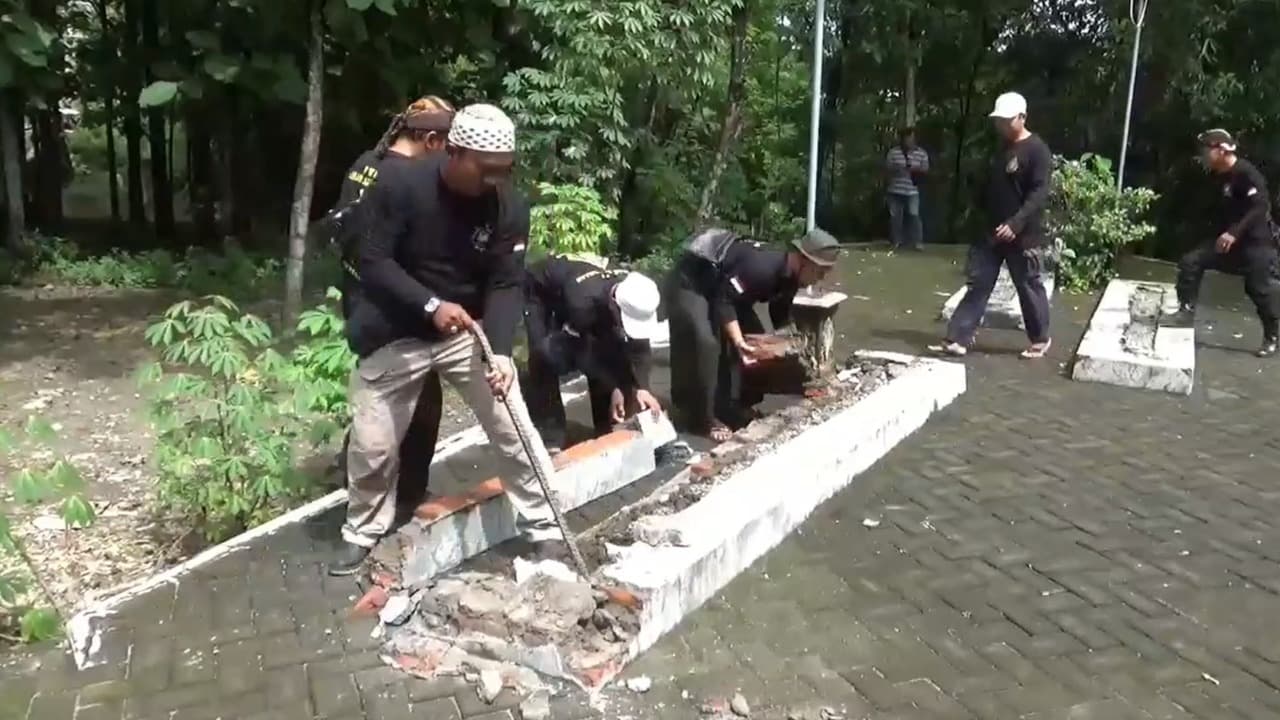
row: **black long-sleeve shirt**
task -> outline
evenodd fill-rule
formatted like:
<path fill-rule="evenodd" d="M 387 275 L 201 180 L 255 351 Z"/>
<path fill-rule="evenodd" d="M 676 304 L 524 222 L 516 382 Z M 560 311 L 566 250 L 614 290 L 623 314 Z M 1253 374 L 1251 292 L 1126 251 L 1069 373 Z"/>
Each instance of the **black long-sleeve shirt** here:
<path fill-rule="evenodd" d="M 367 213 L 367 234 L 357 249 L 357 266 L 370 309 L 357 308 L 355 320 L 360 355 L 365 356 L 383 345 L 405 336 L 437 341 L 440 337 L 424 307 L 434 298 L 462 305 L 473 318 L 480 320 L 496 354 L 510 355 L 521 310 L 524 255 L 529 229 L 529 209 L 522 196 L 508 187 L 472 199 L 453 192 L 443 182 L 442 173 L 448 155 L 435 154 L 404 164 L 379 168 L 379 178 L 361 202 L 361 213 Z"/>
<path fill-rule="evenodd" d="M 1045 242 L 1043 218 L 1051 186 L 1053 163 L 1052 155 L 1048 147 L 1038 135 L 1031 135 L 1020 141 L 1003 147 L 995 157 L 987 179 L 985 201 L 992 235 L 998 225 L 1007 224 L 1024 247 L 1037 247 Z"/>
<path fill-rule="evenodd" d="M 627 271 L 604 269 L 587 262 L 553 256 L 529 268 L 526 273 L 526 324 L 533 353 L 541 340 L 562 329 L 583 340 L 591 352 L 599 356 L 592 364 L 608 390 L 620 389 L 626 392 L 647 388 L 651 365 L 651 346 L 647 340 L 633 341 L 626 338 L 612 302 L 613 290 L 627 275 Z"/>
<path fill-rule="evenodd" d="M 1239 158 L 1230 169 L 1216 178 L 1219 182 L 1220 192 L 1215 215 L 1218 233 L 1229 233 L 1241 241 L 1256 241 L 1271 242 L 1269 196 L 1265 178 L 1257 168 L 1247 160 Z"/>
<path fill-rule="evenodd" d="M 729 246 L 719 266 L 718 284 L 715 295 L 718 316 L 726 320 L 737 317 L 740 310 L 754 312 L 752 306 L 757 303 L 768 303 L 770 320 L 775 330 L 789 324 L 791 308 L 799 283 L 787 273 L 786 252 L 754 241 L 739 239 Z"/>

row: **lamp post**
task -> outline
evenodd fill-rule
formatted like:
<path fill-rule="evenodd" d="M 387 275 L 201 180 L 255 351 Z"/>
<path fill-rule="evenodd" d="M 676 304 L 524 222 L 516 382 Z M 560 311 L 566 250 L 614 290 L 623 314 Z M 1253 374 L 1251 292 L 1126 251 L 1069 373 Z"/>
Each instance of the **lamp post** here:
<path fill-rule="evenodd" d="M 816 211 L 819 151 L 819 140 L 821 113 L 822 78 L 825 30 L 825 0 L 817 0 L 817 5 L 814 22 L 814 32 L 813 45 L 814 57 L 811 88 L 811 119 L 808 176 L 808 184 L 806 230 L 812 230 L 816 225 Z"/>
<path fill-rule="evenodd" d="M 1121 149 L 1117 177 L 1117 190 L 1123 190 L 1124 178 L 1127 156 L 1132 110 L 1142 31 L 1148 4 L 1148 0 L 1130 0 L 1129 8 L 1131 20 L 1135 26 L 1133 49 Z"/>

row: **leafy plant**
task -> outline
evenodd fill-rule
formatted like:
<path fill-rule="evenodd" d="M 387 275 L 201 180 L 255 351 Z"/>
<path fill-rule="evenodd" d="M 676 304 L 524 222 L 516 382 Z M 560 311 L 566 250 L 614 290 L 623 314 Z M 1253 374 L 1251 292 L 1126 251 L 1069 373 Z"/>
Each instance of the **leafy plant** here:
<path fill-rule="evenodd" d="M 1155 232 L 1155 226 L 1141 220 L 1157 197 L 1149 188 L 1127 188 L 1122 191 L 1116 190 L 1111 161 L 1098 155 L 1087 154 L 1076 160 L 1056 159 L 1053 185 L 1046 217 L 1050 237 L 1062 240 L 1063 248 L 1058 269 L 1058 280 L 1062 287 L 1074 290 L 1094 290 L 1115 276 L 1117 257 L 1123 248 L 1147 238 Z"/>
<path fill-rule="evenodd" d="M 221 296 L 208 296 L 200 302 L 184 301 L 169 308 L 161 319 L 146 331 L 146 340 L 162 352 L 162 361 L 143 370 L 151 417 L 156 429 L 157 498 L 162 508 L 191 519 L 207 540 L 217 541 L 259 523 L 307 494 L 307 488 L 294 462 L 318 400 L 306 388 L 291 385 L 287 359 L 271 348 L 272 332 L 263 321 Z"/>
<path fill-rule="evenodd" d="M 617 210 L 613 206 L 605 204 L 599 193 L 590 187 L 569 184 L 559 185 L 540 183 L 537 187 L 541 201 L 531 210 L 530 254 L 603 254 L 613 233 L 613 224 L 617 218 Z"/>
<path fill-rule="evenodd" d="M 85 481 L 76 466 L 54 448 L 58 435 L 53 425 L 36 416 L 32 416 L 21 434 L 16 436 L 0 428 L 0 453 L 9 469 L 8 490 L 17 502 L 29 506 L 55 502 L 67 530 L 88 527 L 95 519 L 94 507 L 84 498 Z M 39 581 L 39 577 L 20 539 L 13 534 L 11 517 L 0 506 L 0 554 L 15 556 L 20 563 L 0 562 L 0 609 L 17 617 L 23 642 L 34 642 L 55 637 L 60 631 L 60 617 L 55 610 L 28 602 L 28 577 Z M 3 570 L 15 564 L 25 569 L 26 573 Z M 45 597 L 51 597 L 47 590 L 40 588 Z"/>
<path fill-rule="evenodd" d="M 328 440 L 327 434 L 339 426 L 345 426 L 350 414 L 347 395 L 349 376 L 356 363 L 357 357 L 349 350 L 344 333 L 344 322 L 332 304 L 323 304 L 301 314 L 297 328 L 299 334 L 308 339 L 293 350 L 290 374 L 293 381 L 308 386 L 313 400 L 310 409 L 331 420 L 312 432 L 314 441 Z M 340 302 L 342 294 L 337 288 L 329 287 L 326 298 L 333 303 Z"/>

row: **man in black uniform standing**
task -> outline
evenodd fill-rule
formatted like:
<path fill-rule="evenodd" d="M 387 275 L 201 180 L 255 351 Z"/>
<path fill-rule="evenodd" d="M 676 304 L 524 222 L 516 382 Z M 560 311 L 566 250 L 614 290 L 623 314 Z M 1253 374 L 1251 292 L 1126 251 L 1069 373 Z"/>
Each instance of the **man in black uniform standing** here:
<path fill-rule="evenodd" d="M 1024 358 L 1043 358 L 1050 348 L 1050 306 L 1041 275 L 1044 268 L 1046 236 L 1043 226 L 1043 216 L 1051 186 L 1053 159 L 1048 147 L 1039 137 L 1026 128 L 1027 102 L 1018 93 L 1006 93 L 997 98 L 991 117 L 1003 143 L 988 172 L 984 196 L 990 231 L 981 235 L 970 247 L 967 262 L 967 290 L 951 319 L 942 343 L 931 346 L 929 350 L 955 356 L 964 356 L 972 344 L 1003 265 L 1007 265 L 1018 296 L 1029 345 L 1020 355 Z"/>
<path fill-rule="evenodd" d="M 427 96 L 416 101 L 395 116 L 377 145 L 357 158 L 344 179 L 334 214 L 338 227 L 335 237 L 342 260 L 342 312 L 348 324 L 363 292 L 356 267 L 358 243 L 367 230 L 368 217 L 360 212 L 360 201 L 377 180 L 380 168 L 389 167 L 394 174 L 402 166 L 431 153 L 442 151 L 455 111 L 452 104 L 436 96 Z M 410 511 L 424 500 L 428 486 L 430 466 L 438 438 L 443 402 L 441 385 L 437 375 L 433 374 L 427 378 L 401 445 L 399 468 L 402 483 L 397 498 L 402 510 Z M 350 438 L 349 431 L 343 443 L 343 474 Z M 348 346 L 357 352 L 348 327 Z"/>
<path fill-rule="evenodd" d="M 561 377 L 576 370 L 587 377 L 593 424 L 598 436 L 606 433 L 629 414 L 645 411 L 661 411 L 661 406 L 648 389 L 651 360 L 650 340 L 658 327 L 657 312 L 661 296 L 655 283 L 640 273 L 606 269 L 585 261 L 553 256 L 530 268 L 526 274 L 525 319 L 529 345 L 528 382 L 525 391 L 529 410 L 550 452 L 563 450 L 566 440 L 566 421 L 559 383 Z"/>
<path fill-rule="evenodd" d="M 839 243 L 826 232 L 816 228 L 794 242 L 788 251 L 743 238 L 728 230 L 715 228 L 702 231 L 689 240 L 680 259 L 667 277 L 664 289 L 670 324 L 671 348 L 672 404 L 690 430 L 705 434 L 717 442 L 728 438 L 730 426 L 743 424 L 745 417 L 738 398 L 741 363 L 752 362 L 757 353 L 745 336 L 765 332 L 753 305 L 767 302 L 774 331 L 790 324 L 790 308 L 798 289 L 819 282 L 838 261 Z"/>
<path fill-rule="evenodd" d="M 1276 356 L 1280 334 L 1280 273 L 1276 240 L 1272 235 L 1269 198 L 1265 179 L 1253 164 L 1238 155 L 1236 140 L 1226 130 L 1214 129 L 1198 135 L 1203 163 L 1214 176 L 1218 199 L 1215 214 L 1216 231 L 1220 233 L 1215 240 L 1204 243 L 1183 256 L 1179 263 L 1176 288 L 1181 309 L 1173 322 L 1192 325 L 1203 273 L 1209 269 L 1243 274 L 1245 291 L 1253 303 L 1262 325 L 1263 341 L 1257 353 L 1259 357 Z"/>
<path fill-rule="evenodd" d="M 529 207 L 508 182 L 515 157 L 515 127 L 505 113 L 491 105 L 473 105 L 458 111 L 448 135 L 447 153 L 438 153 L 395 169 L 379 168 L 379 179 L 362 203 L 371 215 L 368 235 L 359 243 L 357 268 L 365 294 L 349 323 L 360 360 L 351 377 L 350 399 L 354 416 L 348 460 L 348 508 L 342 534 L 346 547 L 328 570 L 333 576 L 357 573 L 371 548 L 392 528 L 398 487 L 398 450 L 426 377 L 435 372 L 459 390 L 484 430 L 501 466 L 498 472 L 524 538 L 533 544 L 535 557 L 562 557 L 565 551 L 549 505 L 537 485 L 513 418 L 502 399 L 510 398 L 512 408 L 525 412 L 510 354 L 522 308 L 523 261 L 529 229 Z M 497 358 L 486 368 L 470 329 L 480 322 Z M 551 462 L 538 438 L 534 440 L 539 463 Z"/>

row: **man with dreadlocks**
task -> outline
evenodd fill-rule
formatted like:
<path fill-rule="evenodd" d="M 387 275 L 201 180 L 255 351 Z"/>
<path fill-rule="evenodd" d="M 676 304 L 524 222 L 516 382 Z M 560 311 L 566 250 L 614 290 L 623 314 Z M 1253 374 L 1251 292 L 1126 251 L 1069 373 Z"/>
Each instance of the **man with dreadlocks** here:
<path fill-rule="evenodd" d="M 367 225 L 367 219 L 361 211 L 361 199 L 376 181 L 382 169 L 399 167 L 433 152 L 442 152 L 455 110 L 449 102 L 436 96 L 428 96 L 418 100 L 396 115 L 375 147 L 359 156 L 349 170 L 343 184 L 335 213 L 340 223 L 335 239 L 338 244 L 343 266 L 342 291 L 342 311 L 348 322 L 348 344 L 355 353 L 359 340 L 351 335 L 358 328 L 350 323 L 354 309 L 361 300 L 363 292 L 356 268 L 358 242 Z M 425 381 L 399 452 L 399 474 L 402 482 L 398 500 L 402 510 L 410 511 L 423 500 L 427 490 L 429 470 L 438 436 L 443 401 L 439 377 L 433 373 Z M 348 449 L 350 437 L 349 432 L 343 448 L 344 459 Z"/>
<path fill-rule="evenodd" d="M 360 359 L 352 376 L 350 399 L 354 415 L 348 459 L 348 510 L 342 533 L 346 548 L 328 570 L 336 576 L 357 573 L 373 545 L 392 528 L 397 492 L 397 451 L 425 378 L 434 371 L 455 386 L 468 403 L 495 450 L 505 494 L 518 515 L 516 522 L 537 558 L 565 556 L 547 499 L 539 491 L 508 405 L 520 412 L 524 406 L 511 357 L 515 331 L 522 309 L 523 262 L 529 229 L 529 206 L 511 187 L 510 176 L 515 157 L 515 130 L 512 121 L 496 106 L 481 104 L 461 109 L 448 132 L 447 153 L 435 153 L 415 163 L 379 168 L 379 178 L 365 198 L 370 224 L 356 251 L 365 300 L 359 304 L 352 319 Z M 481 322 L 497 357 L 487 370 L 470 329 Z M 543 467 L 550 462 L 540 441 L 533 443 Z"/>

